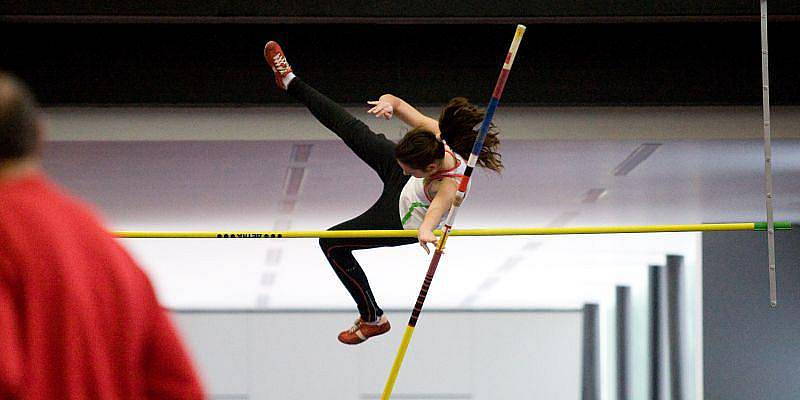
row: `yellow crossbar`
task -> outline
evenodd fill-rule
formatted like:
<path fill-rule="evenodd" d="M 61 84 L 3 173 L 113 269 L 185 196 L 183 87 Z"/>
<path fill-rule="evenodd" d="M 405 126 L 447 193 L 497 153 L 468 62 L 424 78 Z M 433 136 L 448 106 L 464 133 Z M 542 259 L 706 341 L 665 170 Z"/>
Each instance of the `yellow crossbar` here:
<path fill-rule="evenodd" d="M 476 229 L 454 229 L 450 232 L 450 236 L 499 236 L 534 235 L 600 234 L 631 233 L 686 232 L 721 231 L 761 231 L 766 230 L 766 223 L 760 222 L 745 222 L 741 223 L 727 223 L 668 225 L 612 226 L 553 228 L 498 228 Z M 281 238 L 375 238 L 398 237 L 417 237 L 417 230 L 344 230 L 340 231 L 198 231 L 190 232 L 166 231 L 118 231 L 113 233 L 120 238 L 245 238 L 258 239 Z M 791 229 L 791 224 L 787 222 L 774 222 L 775 230 L 786 230 Z M 436 234 L 441 236 L 441 231 L 437 230 Z"/>

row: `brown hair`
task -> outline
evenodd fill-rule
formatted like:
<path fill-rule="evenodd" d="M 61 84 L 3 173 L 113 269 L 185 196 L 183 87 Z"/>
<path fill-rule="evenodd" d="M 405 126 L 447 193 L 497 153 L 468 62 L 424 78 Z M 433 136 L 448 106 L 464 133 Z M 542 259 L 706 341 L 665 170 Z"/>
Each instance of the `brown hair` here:
<path fill-rule="evenodd" d="M 33 96 L 24 83 L 10 74 L 0 71 L 0 162 L 7 160 L 24 158 L 35 153 L 38 145 L 37 106 Z"/>
<path fill-rule="evenodd" d="M 414 169 L 424 170 L 429 164 L 434 163 L 444 157 L 445 152 L 444 143 L 438 139 L 434 133 L 428 130 L 421 128 L 415 128 L 406 133 L 404 137 L 400 140 L 395 148 L 395 158 Z"/>
<path fill-rule="evenodd" d="M 485 116 L 485 111 L 470 103 L 465 97 L 455 97 L 442 109 L 439 119 L 439 126 L 441 133 L 441 138 L 457 153 L 466 160 L 470 155 L 478 134 L 476 126 L 482 122 Z M 499 132 L 495 125 L 491 122 L 476 164 L 499 173 L 504 168 L 499 151 L 499 141 L 498 136 Z"/>

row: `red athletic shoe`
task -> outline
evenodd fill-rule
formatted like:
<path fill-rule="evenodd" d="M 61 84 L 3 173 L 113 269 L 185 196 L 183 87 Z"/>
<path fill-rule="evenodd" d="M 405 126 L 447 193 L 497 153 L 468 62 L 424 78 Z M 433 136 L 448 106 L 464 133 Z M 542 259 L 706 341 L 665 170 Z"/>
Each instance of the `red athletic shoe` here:
<path fill-rule="evenodd" d="M 293 71 L 288 63 L 284 54 L 279 44 L 273 41 L 269 41 L 265 46 L 264 51 L 264 56 L 267 62 L 270 66 L 275 75 L 276 84 L 282 89 L 286 90 L 286 87 L 283 83 L 283 78 Z"/>
<path fill-rule="evenodd" d="M 389 331 L 391 327 L 387 317 L 384 313 L 380 318 L 377 323 L 366 323 L 362 321 L 360 317 L 355 321 L 353 326 L 347 330 L 340 333 L 338 337 L 339 341 L 345 344 L 353 345 L 361 343 L 365 341 L 370 337 L 381 335 Z"/>

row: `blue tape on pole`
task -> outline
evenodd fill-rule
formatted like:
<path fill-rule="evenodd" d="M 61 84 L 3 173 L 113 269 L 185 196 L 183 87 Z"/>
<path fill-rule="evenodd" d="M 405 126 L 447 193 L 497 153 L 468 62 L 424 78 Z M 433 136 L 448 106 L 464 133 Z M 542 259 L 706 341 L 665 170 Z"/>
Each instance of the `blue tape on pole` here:
<path fill-rule="evenodd" d="M 486 115 L 482 124 L 480 130 L 478 137 L 477 137 L 472 150 L 472 154 L 479 156 L 486 136 L 488 133 L 489 127 L 493 118 L 496 109 L 499 103 L 499 98 L 492 98 L 486 111 Z"/>

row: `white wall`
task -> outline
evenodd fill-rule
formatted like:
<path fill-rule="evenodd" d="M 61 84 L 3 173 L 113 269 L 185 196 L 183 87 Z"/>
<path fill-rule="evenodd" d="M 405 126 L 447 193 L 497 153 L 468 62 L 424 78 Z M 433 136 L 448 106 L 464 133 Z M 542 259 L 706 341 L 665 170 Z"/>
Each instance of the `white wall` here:
<path fill-rule="evenodd" d="M 353 321 L 353 312 L 175 312 L 174 318 L 191 350 L 210 394 L 215 398 L 352 400 L 380 398 L 409 316 L 409 311 L 387 312 L 394 328 L 387 335 L 371 339 L 360 346 L 346 346 L 337 342 L 336 335 Z M 393 392 L 393 398 L 414 399 L 518 399 L 577 400 L 580 395 L 581 363 L 581 310 L 541 311 L 424 311 L 415 330 Z"/>

